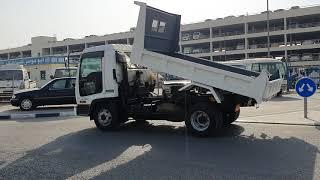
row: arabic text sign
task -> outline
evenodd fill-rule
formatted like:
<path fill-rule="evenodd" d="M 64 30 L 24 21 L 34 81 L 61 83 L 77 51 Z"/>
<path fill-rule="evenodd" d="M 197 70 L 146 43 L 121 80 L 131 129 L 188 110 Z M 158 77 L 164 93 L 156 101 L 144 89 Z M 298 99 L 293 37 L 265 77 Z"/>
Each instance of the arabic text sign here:
<path fill-rule="evenodd" d="M 309 97 L 311 96 L 316 92 L 317 88 L 317 87 L 313 80 L 309 78 L 305 77 L 304 77 L 300 79 L 299 79 L 297 83 L 296 84 L 296 88 L 295 86 L 296 91 L 300 96 L 305 97 Z"/>
<path fill-rule="evenodd" d="M 11 64 L 27 65 L 25 66 L 32 65 L 49 64 L 64 64 L 65 62 L 65 57 L 63 56 L 50 56 L 46 57 L 38 57 L 26 58 L 22 58 L 6 60 L 2 60 L 0 61 L 0 65 Z M 74 60 L 69 62 L 71 63 L 75 64 L 78 62 Z"/>

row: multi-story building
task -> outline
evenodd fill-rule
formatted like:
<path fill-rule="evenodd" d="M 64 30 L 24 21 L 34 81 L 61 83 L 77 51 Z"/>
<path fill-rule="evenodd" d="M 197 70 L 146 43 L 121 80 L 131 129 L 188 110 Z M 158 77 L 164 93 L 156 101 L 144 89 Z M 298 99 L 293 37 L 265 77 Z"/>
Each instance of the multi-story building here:
<path fill-rule="evenodd" d="M 223 18 L 219 18 L 215 20 L 208 19 L 203 22 L 183 25 L 181 31 L 180 43 L 182 52 L 193 56 L 200 57 L 210 60 L 217 61 L 221 61 L 259 57 L 266 57 L 268 52 L 267 39 L 268 35 L 267 26 L 267 12 L 261 12 L 260 14 L 252 15 L 230 16 Z M 295 6 L 287 10 L 281 9 L 269 12 L 269 17 L 270 51 L 272 57 L 281 57 L 289 60 L 292 66 L 315 65 L 320 65 L 320 6 L 315 6 L 302 8 Z"/>
<path fill-rule="evenodd" d="M 101 36 L 91 35 L 86 37 L 82 39 L 74 39 L 68 38 L 61 41 L 57 41 L 56 37 L 52 37 L 40 36 L 31 38 L 31 44 L 24 46 L 10 49 L 0 50 L 0 65 L 9 63 L 20 64 L 24 65 L 28 71 L 30 79 L 37 82 L 37 86 L 41 86 L 50 80 L 50 76 L 54 74 L 56 68 L 63 67 L 65 66 L 65 57 L 69 56 L 71 60 L 72 59 L 78 59 L 80 55 L 84 48 L 101 45 L 108 44 L 133 44 L 133 36 L 134 32 L 132 31 L 122 33 L 118 33 L 109 35 Z"/>
<path fill-rule="evenodd" d="M 118 33 L 103 36 L 89 35 L 82 39 L 77 39 L 67 38 L 61 41 L 57 41 L 56 37 L 52 37 L 40 36 L 31 38 L 31 44 L 24 46 L 15 48 L 0 50 L 0 60 L 21 58 L 32 57 L 39 57 L 57 55 L 67 55 L 70 53 L 71 56 L 76 56 L 80 54 L 83 49 L 88 47 L 101 45 L 108 44 L 133 44 L 133 30 L 128 32 Z"/>
<path fill-rule="evenodd" d="M 197 57 L 201 57 L 208 60 L 219 61 L 267 56 L 267 12 L 263 12 L 253 15 L 230 16 L 213 20 L 209 19 L 202 22 L 182 25 L 180 37 L 180 48 L 182 52 Z M 270 12 L 269 30 L 270 34 L 270 52 L 273 57 L 282 57 L 289 60 L 293 66 L 308 65 L 320 65 L 320 6 L 305 7 L 303 8 L 296 6 L 287 10 L 281 9 Z M 133 44 L 134 28 L 129 31 L 122 33 L 111 34 L 103 36 L 90 35 L 82 39 L 72 39 L 68 38 L 58 42 L 55 37 L 33 37 L 30 44 L 25 46 L 9 49 L 0 50 L 0 61 L 3 60 L 30 57 L 37 57 L 57 55 L 67 56 L 70 52 L 70 56 L 78 56 L 84 48 L 98 45 L 119 43 L 124 44 Z"/>

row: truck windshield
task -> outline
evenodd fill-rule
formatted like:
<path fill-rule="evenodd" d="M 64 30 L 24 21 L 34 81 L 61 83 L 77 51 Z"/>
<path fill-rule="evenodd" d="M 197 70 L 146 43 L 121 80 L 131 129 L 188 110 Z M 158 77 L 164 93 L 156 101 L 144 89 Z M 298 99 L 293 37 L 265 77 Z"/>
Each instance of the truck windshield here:
<path fill-rule="evenodd" d="M 252 70 L 255 71 L 260 72 L 264 69 L 268 71 L 271 75 L 270 81 L 271 80 L 281 78 L 279 77 L 284 78 L 285 74 L 285 67 L 283 63 L 279 62 L 273 62 L 269 63 L 256 63 L 252 64 Z"/>
<path fill-rule="evenodd" d="M 79 85 L 79 92 L 81 96 L 85 96 L 100 93 L 102 92 L 102 65 L 103 51 L 99 52 L 96 52 L 83 54 L 81 59 L 80 62 Z"/>
<path fill-rule="evenodd" d="M 0 70 L 0 79 L 1 81 L 8 80 L 23 80 L 23 75 L 22 70 Z"/>
<path fill-rule="evenodd" d="M 68 77 L 75 77 L 77 72 L 77 69 L 56 69 L 55 72 L 54 76 L 55 78 Z"/>

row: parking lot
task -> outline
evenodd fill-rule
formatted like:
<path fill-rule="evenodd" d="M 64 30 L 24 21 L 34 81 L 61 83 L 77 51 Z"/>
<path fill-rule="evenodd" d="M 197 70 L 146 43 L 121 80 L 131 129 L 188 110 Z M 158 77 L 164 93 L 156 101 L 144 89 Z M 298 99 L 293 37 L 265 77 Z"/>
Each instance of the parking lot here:
<path fill-rule="evenodd" d="M 133 121 L 126 123 L 119 131 L 107 132 L 102 132 L 96 129 L 93 122 L 89 121 L 87 117 L 61 117 L 31 118 L 0 120 L 0 179 L 308 179 L 320 179 L 320 173 L 320 104 L 320 96 L 317 94 L 309 100 L 309 119 L 303 119 L 303 100 L 295 95 L 286 95 L 263 104 L 257 109 L 253 107 L 241 109 L 241 115 L 238 121 L 215 137 L 205 138 L 198 138 L 188 135 L 183 123 L 174 123 L 163 121 L 150 121 L 146 124 L 138 124 Z M 73 111 L 72 107 L 45 107 L 28 113 L 55 111 Z M 19 113 L 23 112 L 2 104 L 0 108 L 2 112 Z"/>

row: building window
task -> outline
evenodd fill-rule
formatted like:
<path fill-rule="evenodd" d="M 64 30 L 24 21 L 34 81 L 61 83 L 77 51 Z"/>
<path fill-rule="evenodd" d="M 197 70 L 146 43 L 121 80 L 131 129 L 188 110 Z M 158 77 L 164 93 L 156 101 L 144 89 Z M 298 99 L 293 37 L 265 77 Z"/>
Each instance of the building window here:
<path fill-rule="evenodd" d="M 46 71 L 40 71 L 40 80 L 46 80 Z"/>
<path fill-rule="evenodd" d="M 26 72 L 28 73 L 28 79 L 31 79 L 30 72 Z"/>

